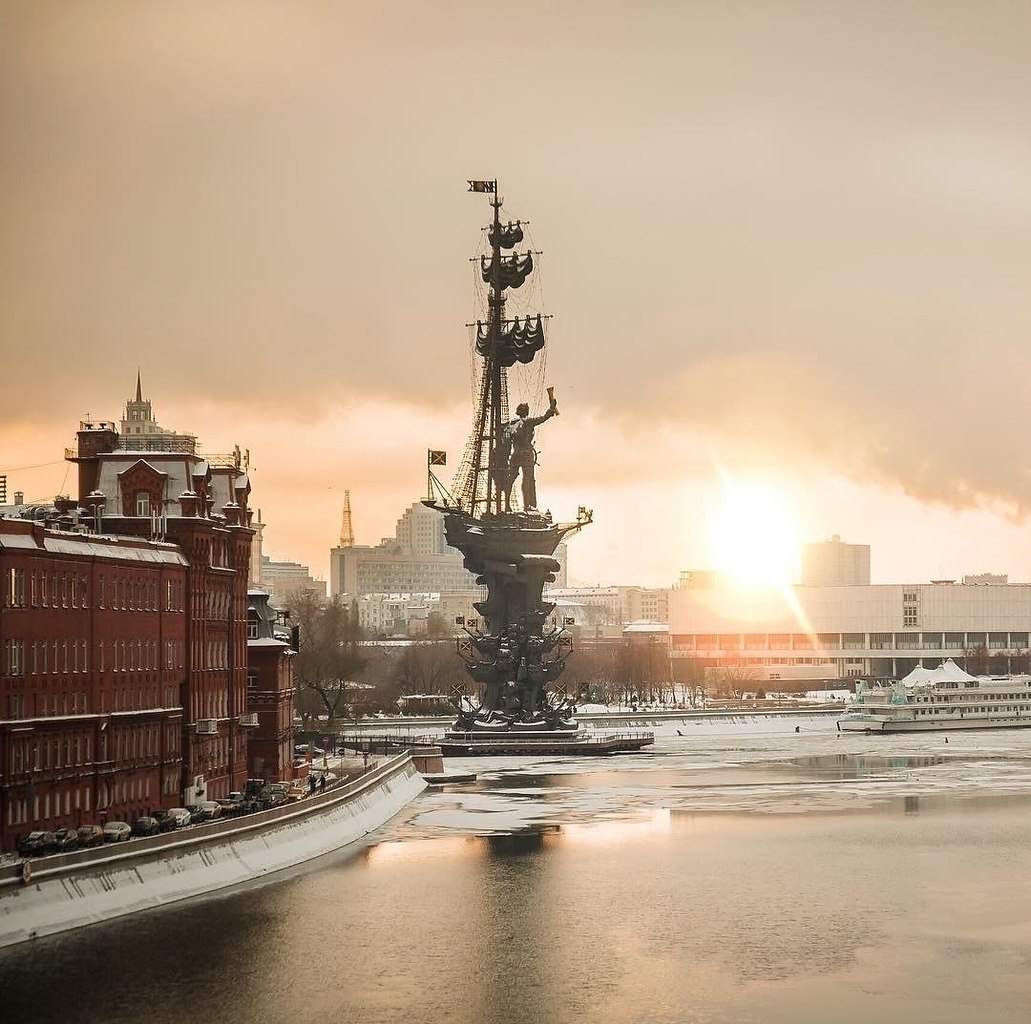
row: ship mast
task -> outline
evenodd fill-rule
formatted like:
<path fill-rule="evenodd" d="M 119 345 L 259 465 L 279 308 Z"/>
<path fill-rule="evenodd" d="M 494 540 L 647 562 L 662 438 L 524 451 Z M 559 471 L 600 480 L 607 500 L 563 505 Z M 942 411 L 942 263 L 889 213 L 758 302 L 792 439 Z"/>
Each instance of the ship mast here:
<path fill-rule="evenodd" d="M 498 455 L 504 444 L 504 428 L 509 416 L 507 368 L 517 362 L 529 363 L 544 345 L 543 319 L 539 314 L 534 323 L 528 315 L 522 323 L 518 316 L 511 322 L 505 320 L 506 288 L 520 288 L 533 268 L 532 253 L 503 255 L 504 250 L 511 249 L 524 239 L 520 221 L 503 225 L 500 214 L 502 203 L 496 181 L 469 181 L 471 191 L 491 194 L 492 222 L 489 230 L 490 262 L 484 257 L 479 257 L 481 277 L 489 290 L 485 323 L 476 323 L 476 352 L 483 358 L 472 434 L 466 452 L 465 465 L 456 484 L 454 499 L 473 517 L 487 513 L 501 514 L 505 506 L 505 493 L 502 478 L 507 471 L 504 457 Z"/>
<path fill-rule="evenodd" d="M 488 438 L 488 460 L 485 507 L 491 509 L 493 495 L 494 513 L 501 513 L 502 494 L 495 473 L 497 450 L 508 409 L 507 378 L 496 351 L 496 344 L 492 344 L 492 352 L 488 355 L 485 370 L 489 371 L 490 413 L 490 424 Z M 490 286 L 488 325 L 492 325 L 491 335 L 494 339 L 500 335 L 504 318 L 505 299 L 501 281 L 501 254 L 500 215 L 501 201 L 495 179 L 495 193 L 491 203 L 493 210 L 493 230 L 490 234 L 492 258 L 492 280 Z"/>

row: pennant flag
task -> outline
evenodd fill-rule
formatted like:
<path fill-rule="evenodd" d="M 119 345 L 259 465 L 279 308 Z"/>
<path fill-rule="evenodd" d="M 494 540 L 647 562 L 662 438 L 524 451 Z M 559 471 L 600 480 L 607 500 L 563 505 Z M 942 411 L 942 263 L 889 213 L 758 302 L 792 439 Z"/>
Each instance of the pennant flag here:
<path fill-rule="evenodd" d="M 438 450 L 428 450 L 428 465 L 433 466 L 442 466 L 446 465 L 446 451 Z"/>
<path fill-rule="evenodd" d="M 469 187 L 469 191 L 483 193 L 496 193 L 496 181 L 480 181 L 468 180 Z"/>

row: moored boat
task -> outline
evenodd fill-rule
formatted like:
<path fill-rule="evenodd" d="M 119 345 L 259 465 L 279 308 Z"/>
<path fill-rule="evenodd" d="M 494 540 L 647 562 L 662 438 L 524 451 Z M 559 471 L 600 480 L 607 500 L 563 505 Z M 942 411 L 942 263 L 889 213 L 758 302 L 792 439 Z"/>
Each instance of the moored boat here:
<path fill-rule="evenodd" d="M 853 700 L 837 723 L 839 731 L 860 732 L 906 732 L 969 729 L 1031 727 L 1031 676 L 977 677 L 970 675 L 949 659 L 934 670 L 919 667 L 902 679 L 878 686 L 858 685 Z"/>

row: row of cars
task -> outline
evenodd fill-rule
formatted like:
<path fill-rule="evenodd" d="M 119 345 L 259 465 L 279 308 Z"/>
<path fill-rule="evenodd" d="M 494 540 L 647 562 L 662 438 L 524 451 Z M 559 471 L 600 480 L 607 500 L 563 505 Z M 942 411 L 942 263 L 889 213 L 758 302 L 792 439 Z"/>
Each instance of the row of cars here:
<path fill-rule="evenodd" d="M 77 828 L 64 828 L 53 831 L 33 831 L 18 841 L 17 850 L 22 857 L 42 856 L 98 846 L 171 831 L 218 818 L 255 812 L 303 798 L 308 792 L 308 788 L 297 783 L 278 782 L 249 788 L 249 792 L 233 792 L 225 799 L 200 802 L 195 805 L 155 811 L 152 815 L 138 817 L 132 824 L 121 821 L 110 821 L 103 825 L 84 825 Z"/>

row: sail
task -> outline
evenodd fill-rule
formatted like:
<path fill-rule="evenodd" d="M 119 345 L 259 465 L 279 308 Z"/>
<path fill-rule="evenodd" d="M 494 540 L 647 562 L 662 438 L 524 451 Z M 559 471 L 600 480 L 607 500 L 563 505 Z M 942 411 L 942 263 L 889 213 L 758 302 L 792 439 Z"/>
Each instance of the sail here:
<path fill-rule="evenodd" d="M 497 228 L 492 224 L 489 230 L 489 241 L 492 248 L 496 245 L 503 249 L 510 249 L 523 241 L 524 235 L 520 221 L 510 222 L 504 225 L 498 223 Z"/>
<path fill-rule="evenodd" d="M 503 321 L 500 330 L 495 330 L 495 324 L 477 322 L 476 349 L 478 354 L 485 357 L 492 353 L 502 367 L 510 367 L 517 362 L 530 363 L 537 352 L 545 346 L 545 335 L 542 317 L 539 313 L 535 318 L 528 316 L 522 321 L 517 317 L 512 321 Z"/>
<path fill-rule="evenodd" d="M 495 260 L 497 260 L 499 271 L 499 284 L 501 289 L 521 287 L 533 269 L 533 254 L 528 252 L 525 256 L 513 255 L 509 257 L 492 256 L 489 262 L 485 256 L 480 258 L 482 280 L 488 284 L 493 284 L 495 271 Z"/>

